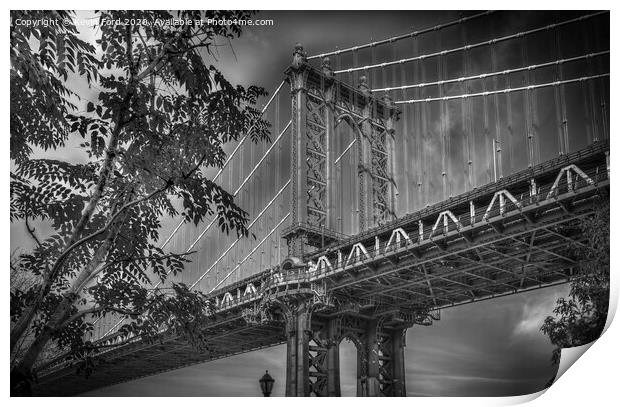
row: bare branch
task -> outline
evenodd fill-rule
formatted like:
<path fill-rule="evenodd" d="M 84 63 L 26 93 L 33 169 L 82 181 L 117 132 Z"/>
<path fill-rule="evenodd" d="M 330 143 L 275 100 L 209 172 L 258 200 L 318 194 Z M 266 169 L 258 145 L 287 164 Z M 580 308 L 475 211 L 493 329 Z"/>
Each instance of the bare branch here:
<path fill-rule="evenodd" d="M 125 315 L 132 315 L 137 316 L 142 314 L 136 311 L 126 310 L 118 307 L 108 306 L 100 306 L 83 310 L 76 313 L 62 323 L 58 329 L 59 330 L 63 329 L 71 323 L 77 320 L 85 315 L 100 312 L 106 311 L 110 312 L 114 312 Z"/>
<path fill-rule="evenodd" d="M 38 247 L 41 247 L 42 245 L 40 241 L 35 234 L 35 229 L 30 227 L 28 219 L 28 218 L 27 214 L 24 219 L 25 219 L 25 225 L 26 229 L 35 242 L 36 242 Z"/>

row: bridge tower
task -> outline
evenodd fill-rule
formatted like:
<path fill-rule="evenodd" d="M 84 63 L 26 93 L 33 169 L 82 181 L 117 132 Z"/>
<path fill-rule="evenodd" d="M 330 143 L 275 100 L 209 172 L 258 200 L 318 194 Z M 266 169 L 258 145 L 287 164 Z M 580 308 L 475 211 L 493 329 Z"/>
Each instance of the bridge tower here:
<path fill-rule="evenodd" d="M 336 231 L 336 193 L 342 182 L 337 178 L 335 169 L 336 131 L 337 126 L 350 126 L 354 132 L 357 145 L 358 176 L 357 195 L 359 214 L 359 232 L 363 232 L 374 226 L 383 224 L 395 218 L 396 208 L 394 172 L 394 121 L 398 119 L 398 109 L 387 94 L 379 98 L 373 96 L 365 78 L 361 77 L 357 88 L 335 79 L 328 57 L 323 59 L 321 69 L 309 65 L 301 44 L 296 45 L 291 66 L 284 72 L 291 87 L 292 105 L 291 192 L 291 224 L 282 233 L 288 243 L 289 255 L 302 259 L 307 252 L 328 245 L 342 237 Z"/>
<path fill-rule="evenodd" d="M 285 72 L 291 91 L 292 106 L 291 191 L 291 224 L 282 233 L 287 242 L 289 258 L 282 268 L 297 267 L 307 272 L 306 254 L 342 239 L 342 235 L 337 233 L 336 192 L 342 186 L 335 169 L 337 126 L 351 126 L 357 143 L 358 181 L 356 198 L 359 210 L 359 233 L 394 219 L 396 211 L 394 172 L 394 121 L 398 119 L 398 111 L 388 95 L 378 98 L 373 96 L 364 76 L 357 87 L 336 80 L 328 58 L 323 59 L 320 69 L 309 65 L 302 46 L 297 43 L 290 66 Z M 358 396 L 405 396 L 404 366 L 405 329 L 413 324 L 378 314 L 376 308 L 355 304 L 355 300 L 347 299 L 349 310 L 336 315 L 320 312 L 338 301 L 341 309 L 343 300 L 325 295 L 317 296 L 316 291 L 305 294 L 297 292 L 279 301 L 286 322 L 287 346 L 287 396 L 339 396 L 339 344 L 345 338 L 354 342 L 357 348 Z"/>

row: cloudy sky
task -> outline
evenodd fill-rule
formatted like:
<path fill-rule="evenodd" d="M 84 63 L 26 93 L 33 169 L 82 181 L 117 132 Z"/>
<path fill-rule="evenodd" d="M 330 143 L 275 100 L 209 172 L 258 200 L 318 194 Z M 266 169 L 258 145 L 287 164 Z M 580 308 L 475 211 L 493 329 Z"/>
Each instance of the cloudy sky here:
<path fill-rule="evenodd" d="M 540 390 L 556 372 L 550 361 L 552 346 L 539 330 L 544 318 L 551 313 L 557 298 L 567 293 L 565 285 L 459 307 L 442 311 L 441 320 L 430 327 L 416 326 L 408 331 L 406 352 L 407 390 L 409 395 L 432 396 L 493 396 L 526 394 Z M 294 43 L 300 41 L 310 54 L 351 46 L 452 20 L 461 16 L 456 12 L 261 12 L 260 18 L 274 18 L 274 27 L 246 29 L 241 38 L 234 41 L 234 55 L 225 47 L 221 47 L 218 63 L 231 81 L 246 85 L 256 83 L 273 90 L 282 79 L 282 72 L 289 62 Z M 90 396 L 259 396 L 258 379 L 267 368 L 276 381 L 273 395 L 284 396 L 285 368 L 285 346 L 272 348 L 186 368 L 90 392 Z M 344 341 L 341 345 L 341 382 L 343 395 L 355 395 L 355 347 Z"/>

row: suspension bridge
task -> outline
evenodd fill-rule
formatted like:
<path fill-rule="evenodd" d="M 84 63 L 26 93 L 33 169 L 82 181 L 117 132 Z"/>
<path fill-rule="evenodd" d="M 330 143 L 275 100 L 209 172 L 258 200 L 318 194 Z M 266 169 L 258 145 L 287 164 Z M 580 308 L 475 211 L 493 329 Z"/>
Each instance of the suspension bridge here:
<path fill-rule="evenodd" d="M 220 231 L 215 218 L 197 226 L 182 223 L 167 225 L 168 237 L 161 246 L 176 252 L 195 252 L 185 272 L 170 278 L 208 294 L 216 310 L 211 323 L 205 328 L 210 350 L 200 353 L 180 337 L 164 330 L 155 344 L 121 334 L 122 317 L 107 316 L 94 322 L 93 341 L 101 347 L 95 353 L 107 361 L 88 378 L 76 375 L 71 359 L 61 356 L 46 364 L 33 391 L 38 395 L 69 395 L 279 344 L 286 344 L 286 396 L 340 396 L 338 344 L 346 337 L 357 347 L 357 396 L 405 396 L 405 331 L 415 325 L 428 325 L 439 319 L 441 309 L 568 282 L 580 264 L 574 248 L 586 244 L 578 223 L 609 197 L 609 12 L 539 13 L 503 25 L 501 12 L 472 13 L 459 19 L 383 40 L 311 56 L 298 44 L 282 81 L 265 104 L 261 114 L 274 125 L 271 144 L 254 144 L 245 136 L 229 152 L 224 166 L 213 173 L 213 179 L 235 195 L 238 204 L 250 214 L 249 229 L 257 238 L 236 238 Z"/>

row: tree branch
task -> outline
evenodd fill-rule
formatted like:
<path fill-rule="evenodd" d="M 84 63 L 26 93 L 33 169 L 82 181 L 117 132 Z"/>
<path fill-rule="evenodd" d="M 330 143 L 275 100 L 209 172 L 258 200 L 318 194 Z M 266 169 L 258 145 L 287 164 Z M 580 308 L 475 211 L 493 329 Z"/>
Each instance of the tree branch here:
<path fill-rule="evenodd" d="M 169 182 L 165 186 L 155 191 L 148 195 L 132 201 L 124 205 L 114 214 L 102 228 L 79 240 L 66 249 L 57 259 L 52 268 L 52 277 L 54 277 L 56 273 L 64 261 L 64 260 L 72 250 L 90 240 L 100 235 L 106 231 L 123 212 L 133 206 L 146 201 L 152 198 L 156 195 L 165 191 L 169 186 Z"/>
<path fill-rule="evenodd" d="M 117 211 L 102 228 L 83 238 L 72 244 L 61 253 L 48 273 L 48 276 L 32 306 L 26 311 L 11 331 L 11 351 L 16 344 L 18 339 L 22 336 L 25 330 L 30 323 L 42 301 L 49 291 L 60 268 L 71 251 L 77 247 L 107 231 L 117 218 L 125 211 L 132 206 L 141 203 L 166 190 L 170 185 L 169 181 L 163 187 L 144 197 L 137 199 L 126 204 Z M 80 287 L 80 283 L 76 286 Z"/>
<path fill-rule="evenodd" d="M 58 329 L 59 330 L 63 329 L 71 323 L 77 320 L 85 315 L 105 311 L 110 311 L 125 315 L 132 315 L 137 316 L 142 314 L 136 311 L 126 310 L 118 307 L 110 306 L 100 306 L 83 310 L 76 313 L 66 320 L 63 323 Z"/>
<path fill-rule="evenodd" d="M 30 227 L 28 219 L 28 218 L 27 214 L 24 219 L 25 219 L 25 225 L 26 229 L 30 235 L 37 244 L 38 247 L 41 247 L 42 245 L 40 241 L 35 234 L 35 229 Z"/>
<path fill-rule="evenodd" d="M 152 259 L 163 260 L 177 256 L 185 256 L 190 255 L 195 253 L 195 250 L 190 252 L 176 254 L 172 253 L 168 255 L 162 256 L 142 256 L 138 257 L 121 259 L 112 261 L 107 263 L 100 268 L 94 273 L 85 281 L 81 284 L 80 289 L 88 284 L 94 278 L 102 273 L 106 269 L 115 265 L 119 263 L 126 263 L 143 260 L 148 260 Z"/>

